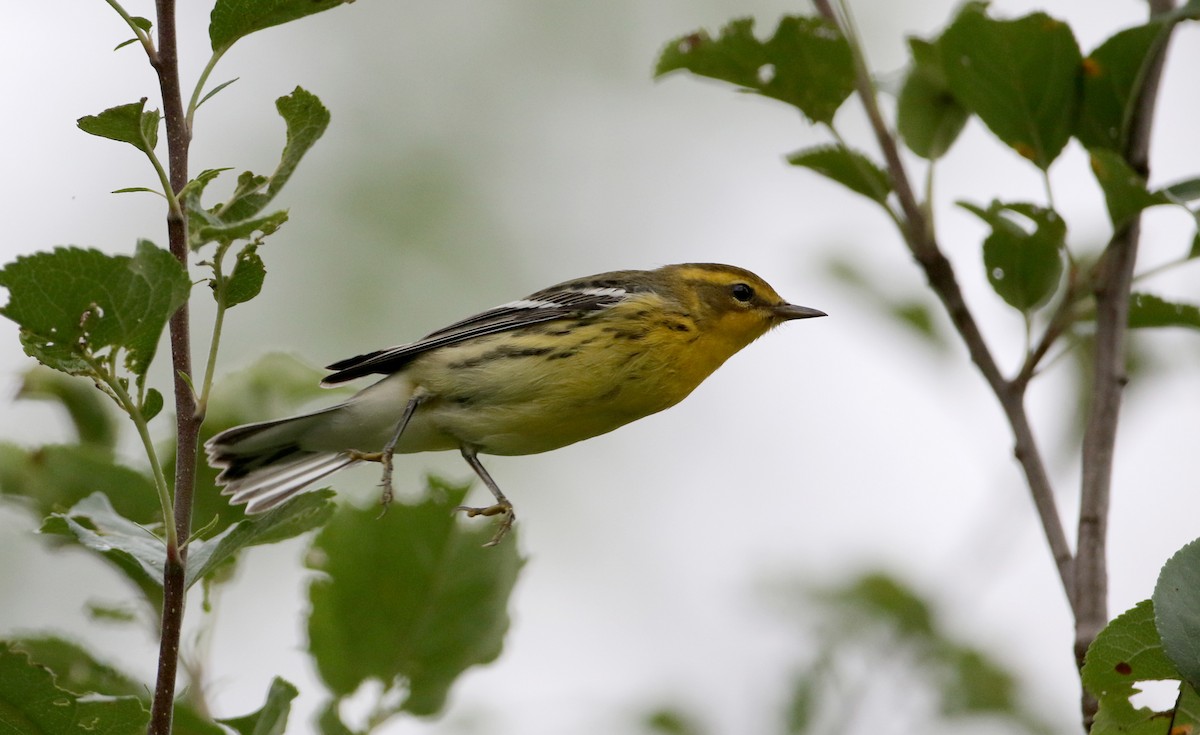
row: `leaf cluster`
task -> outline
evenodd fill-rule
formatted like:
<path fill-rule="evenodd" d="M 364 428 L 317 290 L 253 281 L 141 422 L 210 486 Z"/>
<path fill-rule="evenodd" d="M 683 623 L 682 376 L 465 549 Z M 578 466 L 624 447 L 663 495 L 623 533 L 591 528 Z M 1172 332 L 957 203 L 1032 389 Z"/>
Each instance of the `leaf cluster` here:
<path fill-rule="evenodd" d="M 936 39 L 909 38 L 910 65 L 897 96 L 895 128 L 911 153 L 928 160 L 931 185 L 934 163 L 948 154 L 969 120 L 978 119 L 1005 145 L 1045 173 L 1073 138 L 1089 151 L 1093 175 L 1104 194 L 1114 232 L 1120 231 L 1141 210 L 1162 205 L 1182 207 L 1197 219 L 1198 178 L 1153 190 L 1126 159 L 1132 113 L 1147 65 L 1176 23 L 1200 16 L 1200 4 L 1193 2 L 1170 15 L 1118 32 L 1085 56 L 1067 24 L 1040 11 L 1010 20 L 992 17 L 985 2 L 969 2 Z M 817 172 L 881 206 L 902 228 L 910 226 L 897 202 L 897 184 L 888 168 L 843 142 L 835 127 L 835 114 L 851 93 L 856 71 L 853 55 L 839 28 L 827 19 L 787 16 L 769 39 L 756 37 L 752 18 L 735 19 L 714 35 L 700 29 L 667 43 L 655 72 L 660 76 L 682 70 L 735 85 L 740 89 L 786 103 L 832 131 L 836 142 L 789 154 L 788 162 Z M 1058 304 L 1062 313 L 1054 327 L 1087 320 L 1090 274 L 1087 269 L 1066 267 L 1085 258 L 1069 249 L 1067 225 L 1051 203 L 993 201 L 987 205 L 959 202 L 982 219 L 991 230 L 982 243 L 982 264 L 996 295 L 1028 318 L 1047 305 Z M 1200 328 L 1195 306 L 1141 293 L 1132 305 L 1129 326 Z M 1199 233 L 1178 259 L 1178 265 L 1200 255 Z"/>

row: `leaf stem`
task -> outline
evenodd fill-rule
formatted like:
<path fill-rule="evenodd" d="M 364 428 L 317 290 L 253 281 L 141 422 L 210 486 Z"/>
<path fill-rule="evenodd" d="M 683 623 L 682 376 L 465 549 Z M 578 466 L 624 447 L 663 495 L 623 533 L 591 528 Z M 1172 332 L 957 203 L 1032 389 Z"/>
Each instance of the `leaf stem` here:
<path fill-rule="evenodd" d="M 212 260 L 214 297 L 216 301 L 216 308 L 205 371 L 200 394 L 197 404 L 197 411 L 202 415 L 206 414 L 211 389 L 215 374 L 220 340 L 225 313 L 227 309 L 226 296 L 227 279 L 224 277 L 221 269 L 223 258 L 228 249 L 229 244 L 221 244 L 217 249 Z"/>
<path fill-rule="evenodd" d="M 136 38 L 141 44 L 152 64 L 157 57 L 157 55 L 152 38 L 140 27 L 135 23 L 132 17 L 120 4 L 117 0 L 105 0 L 118 14 L 126 23 L 134 33 Z"/>
<path fill-rule="evenodd" d="M 192 130 L 195 113 L 200 104 L 201 95 L 209 77 L 217 64 L 224 54 L 224 50 L 213 53 L 200 75 L 194 88 L 186 109 L 186 127 L 189 132 Z"/>
<path fill-rule="evenodd" d="M 90 356 L 84 356 L 84 360 L 91 366 L 94 378 L 102 381 L 114 399 L 129 416 L 136 428 L 150 464 L 156 490 L 159 496 L 163 514 L 167 547 L 179 545 L 175 527 L 171 522 L 174 515 L 173 505 L 168 485 L 152 439 L 149 432 L 148 423 L 138 404 L 130 395 L 122 383 L 111 370 L 111 360 L 107 366 L 100 363 Z"/>

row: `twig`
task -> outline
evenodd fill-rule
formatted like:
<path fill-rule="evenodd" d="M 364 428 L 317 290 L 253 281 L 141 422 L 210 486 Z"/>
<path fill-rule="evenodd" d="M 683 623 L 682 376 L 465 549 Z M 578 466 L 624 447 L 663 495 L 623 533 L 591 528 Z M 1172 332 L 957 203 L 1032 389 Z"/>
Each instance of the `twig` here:
<path fill-rule="evenodd" d="M 842 28 L 850 43 L 856 69 L 856 88 L 884 157 L 904 218 L 901 230 L 906 243 L 964 342 L 971 358 L 998 399 L 1014 434 L 1015 455 L 1023 471 L 1063 586 L 1070 600 L 1074 577 L 1072 555 L 1054 498 L 1053 490 L 1024 406 L 1025 384 L 1004 378 L 964 298 L 951 264 L 938 245 L 925 209 L 917 200 L 901 159 L 895 137 L 887 126 L 879 109 L 873 84 L 858 40 L 827 0 L 814 0 L 820 14 Z"/>
<path fill-rule="evenodd" d="M 192 372 L 188 304 L 186 300 L 170 319 L 169 328 L 174 379 L 177 443 L 174 491 L 175 526 L 177 538 L 188 539 L 190 534 L 199 429 L 203 417 L 197 415 L 195 397 L 189 380 Z M 164 594 L 158 672 L 148 732 L 152 735 L 170 735 L 185 597 L 186 546 L 168 545 L 164 576 Z M 186 124 L 180 89 L 175 18 L 175 0 L 156 0 L 158 43 L 157 55 L 151 59 L 159 80 L 164 112 L 171 189 L 178 194 L 187 183 L 190 134 Z M 167 224 L 170 251 L 186 268 L 188 256 L 187 220 L 181 211 L 172 208 L 168 213 Z"/>
<path fill-rule="evenodd" d="M 1076 660 L 1081 666 L 1088 647 L 1108 620 L 1106 542 L 1115 440 L 1125 376 L 1125 339 L 1128 329 L 1129 304 L 1140 236 L 1140 216 L 1135 216 L 1131 222 L 1114 234 L 1097 265 L 1093 280 L 1096 309 L 1096 328 L 1093 378 L 1089 414 L 1083 438 L 1081 491 L 1075 588 L 1076 635 L 1075 646 Z M 1124 158 L 1140 176 L 1147 177 L 1150 136 L 1170 31 L 1168 28 L 1160 44 L 1150 53 L 1130 123 Z M 1152 17 L 1170 12 L 1174 6 L 1173 0 L 1148 0 Z M 1096 711 L 1096 702 L 1084 694 L 1085 726 L 1089 726 Z"/>

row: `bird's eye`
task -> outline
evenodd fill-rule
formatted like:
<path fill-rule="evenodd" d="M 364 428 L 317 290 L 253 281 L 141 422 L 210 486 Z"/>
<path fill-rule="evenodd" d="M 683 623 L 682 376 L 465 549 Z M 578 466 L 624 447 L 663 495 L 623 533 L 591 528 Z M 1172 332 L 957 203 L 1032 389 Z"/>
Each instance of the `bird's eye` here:
<path fill-rule="evenodd" d="M 751 301 L 755 294 L 753 288 L 744 283 L 736 283 L 731 288 L 731 293 L 734 299 L 743 303 Z"/>

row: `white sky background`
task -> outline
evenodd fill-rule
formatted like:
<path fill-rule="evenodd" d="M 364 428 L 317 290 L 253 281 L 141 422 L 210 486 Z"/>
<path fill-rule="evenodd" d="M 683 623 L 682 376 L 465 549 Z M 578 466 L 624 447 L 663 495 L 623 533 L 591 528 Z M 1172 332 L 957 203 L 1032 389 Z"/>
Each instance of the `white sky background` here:
<path fill-rule="evenodd" d="M 827 274 L 821 264 L 835 254 L 861 262 L 897 295 L 917 292 L 923 279 L 876 207 L 782 161 L 785 153 L 826 139 L 782 105 L 682 76 L 655 84 L 650 70 L 668 38 L 753 13 L 764 35 L 792 5 L 764 0 L 578 3 L 389 3 L 364 1 L 244 40 L 222 61 L 211 81 L 242 78 L 200 110 L 191 168 L 272 169 L 284 140 L 272 101 L 298 84 L 321 96 L 334 120 L 281 196 L 293 219 L 262 251 L 270 271 L 263 297 L 230 312 L 221 356 L 226 371 L 249 365 L 266 350 L 288 350 L 315 364 L 417 337 L 443 324 L 575 275 L 683 261 L 725 261 L 751 268 L 794 302 L 823 309 L 831 317 L 788 325 L 745 350 L 680 406 L 612 434 L 542 456 L 492 459 L 487 464 L 520 509 L 520 543 L 529 560 L 514 595 L 514 626 L 499 663 L 470 672 L 454 689 L 446 731 L 531 734 L 629 732 L 640 709 L 671 701 L 697 710 L 722 733 L 771 730 L 799 645 L 762 591 L 771 580 L 829 581 L 882 566 L 933 596 L 952 627 L 1016 667 L 1045 717 L 1065 729 L 1075 726 L 1077 692 L 1066 603 L 1014 461 L 1001 414 L 959 347 L 938 356 Z M 137 152 L 77 132 L 75 118 L 158 92 L 137 48 L 109 51 L 129 34 L 103 2 L 46 2 L 11 7 L 0 35 L 3 231 L 0 261 L 63 243 L 128 253 L 139 236 L 165 245 L 160 201 L 149 195 L 109 195 L 113 188 L 154 184 Z M 1164 332 L 1148 340 L 1174 368 L 1128 393 L 1119 448 L 1111 535 L 1113 614 L 1150 595 L 1158 566 L 1197 534 L 1196 339 Z M 301 688 L 293 730 L 302 733 L 321 689 L 302 649 L 305 601 L 298 543 L 251 551 L 235 585 L 221 599 L 210 650 L 211 699 L 220 717 L 257 709 L 275 673 Z M 951 201 L 1043 200 L 1038 175 L 973 122 L 940 171 L 939 233 L 997 354 L 1011 368 L 1021 348 L 1020 320 L 987 288 L 979 258 L 980 224 Z M 23 561 L 39 557 L 29 518 L 5 510 L 0 530 L 0 633 L 47 627 L 94 634 L 81 609 L 86 599 L 120 600 L 116 577 L 78 554 L 59 554 L 32 571 Z M 1152 184 L 1200 172 L 1194 138 L 1197 31 L 1176 35 L 1158 120 Z M 952 2 L 862 3 L 854 6 L 877 73 L 901 68 L 906 34 L 932 35 L 950 18 Z M 1052 169 L 1054 192 L 1076 245 L 1108 238 L 1102 200 L 1076 143 Z M 1052 376 L 1036 388 L 1034 411 L 1062 496 L 1064 521 L 1072 537 L 1077 469 L 1060 438 L 1073 419 L 1066 381 Z M 1042 6 L 1072 25 L 1085 51 L 1142 17 L 1142 2 L 1070 0 Z M 0 438 L 32 443 L 64 438 L 63 418 L 42 405 L 8 403 L 0 411 Z M 1185 216 L 1164 212 L 1148 219 L 1142 262 L 1159 263 L 1185 252 L 1191 234 Z M 206 3 L 182 3 L 184 77 L 193 80 L 207 58 Z M 155 647 L 143 635 L 106 631 L 99 645 L 116 661 L 150 679 Z M 27 366 L 11 322 L 0 320 L 0 395 L 10 396 Z M 397 473 L 414 483 L 427 469 L 464 479 L 470 470 L 451 454 L 404 457 Z M 1153 290 L 1195 301 L 1196 273 L 1184 271 L 1153 283 Z M 837 119 L 847 137 L 873 152 L 856 103 Z M 207 316 L 199 293 L 194 354 L 201 361 Z M 366 499 L 373 474 L 335 483 Z M 427 733 L 428 722 L 397 722 L 388 733 Z M 999 15 L 1020 15 L 1033 3 L 995 2 Z M 150 4 L 129 2 L 131 13 L 151 15 Z"/>

